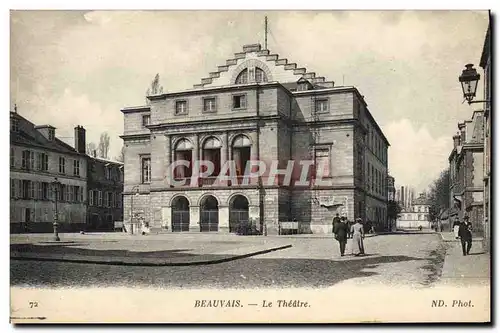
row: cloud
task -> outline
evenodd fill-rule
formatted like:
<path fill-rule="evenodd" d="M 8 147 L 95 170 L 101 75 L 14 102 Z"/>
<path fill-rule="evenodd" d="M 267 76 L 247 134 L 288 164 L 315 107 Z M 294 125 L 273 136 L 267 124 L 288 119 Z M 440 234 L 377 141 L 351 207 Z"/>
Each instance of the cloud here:
<path fill-rule="evenodd" d="M 426 125 L 415 126 L 406 118 L 390 123 L 382 128 L 391 145 L 389 149 L 389 164 L 390 174 L 394 177 L 397 184 L 414 186 L 417 191 L 423 191 L 438 177 L 441 171 L 448 167 L 448 157 L 453 146 L 452 140 L 451 136 L 447 136 L 433 137 L 429 132 Z"/>

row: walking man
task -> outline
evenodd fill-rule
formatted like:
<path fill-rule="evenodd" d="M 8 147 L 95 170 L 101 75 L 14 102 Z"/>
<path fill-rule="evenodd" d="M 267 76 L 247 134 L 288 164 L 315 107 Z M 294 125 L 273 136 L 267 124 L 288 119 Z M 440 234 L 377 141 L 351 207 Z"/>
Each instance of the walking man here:
<path fill-rule="evenodd" d="M 464 216 L 464 221 L 460 224 L 459 229 L 459 235 L 461 242 L 463 254 L 464 256 L 469 255 L 471 249 L 472 243 L 472 231 L 471 233 L 472 226 L 470 222 L 468 220 L 468 216 Z"/>
<path fill-rule="evenodd" d="M 340 218 L 337 223 L 334 223 L 334 228 L 333 233 L 334 231 L 335 238 L 339 243 L 341 256 L 344 256 L 346 245 L 347 244 L 348 226 L 345 219 L 340 220 Z"/>
<path fill-rule="evenodd" d="M 332 233 L 336 233 L 334 232 L 335 226 L 336 224 L 340 222 L 341 222 L 341 220 L 338 213 L 335 214 L 337 215 L 333 218 L 332 225 Z"/>

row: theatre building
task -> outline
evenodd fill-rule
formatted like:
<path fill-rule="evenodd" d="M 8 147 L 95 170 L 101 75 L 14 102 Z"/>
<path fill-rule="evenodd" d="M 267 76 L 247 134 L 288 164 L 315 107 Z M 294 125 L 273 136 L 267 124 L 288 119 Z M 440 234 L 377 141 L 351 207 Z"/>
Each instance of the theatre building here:
<path fill-rule="evenodd" d="M 356 88 L 351 86 L 338 86 L 322 77 L 261 48 L 258 43 L 246 46 L 191 89 L 148 96 L 149 106 L 123 107 L 125 156 L 124 167 L 124 222 L 146 221 L 152 228 L 169 232 L 235 232 L 241 223 L 250 221 L 261 233 L 277 234 L 281 223 L 295 220 L 299 233 L 329 233 L 335 211 L 345 215 L 351 220 L 359 216 L 381 226 L 386 225 L 387 207 L 387 152 L 389 143 L 369 111 L 364 98 Z M 307 178 L 313 180 L 320 175 L 323 181 L 298 186 L 293 181 L 287 182 L 284 176 L 272 177 L 272 164 L 285 171 L 289 161 L 295 161 L 294 180 L 301 171 L 296 168 L 301 161 L 312 161 Z M 194 161 L 207 160 L 213 162 L 214 171 L 209 175 L 194 180 Z M 249 161 L 262 161 L 267 167 L 267 173 L 259 177 L 243 178 L 253 168 L 247 168 Z M 225 182 L 217 182 L 217 174 L 227 174 L 226 161 L 234 161 L 233 179 Z M 190 165 L 178 166 L 171 172 L 170 165 L 177 161 L 188 161 Z M 181 181 L 184 185 L 172 184 Z"/>

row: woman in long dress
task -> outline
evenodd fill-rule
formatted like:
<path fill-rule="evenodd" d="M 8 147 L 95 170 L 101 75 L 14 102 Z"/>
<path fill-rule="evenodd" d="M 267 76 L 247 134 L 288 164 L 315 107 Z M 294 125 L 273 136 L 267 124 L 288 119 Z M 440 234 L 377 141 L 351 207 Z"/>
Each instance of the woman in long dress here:
<path fill-rule="evenodd" d="M 460 222 L 458 217 L 456 217 L 453 225 L 453 229 L 455 238 L 458 239 L 459 237 L 459 232 Z"/>
<path fill-rule="evenodd" d="M 361 218 L 357 218 L 355 224 L 351 226 L 352 242 L 352 253 L 356 256 L 363 255 L 364 253 L 364 246 L 363 242 L 364 236 L 364 230 Z"/>

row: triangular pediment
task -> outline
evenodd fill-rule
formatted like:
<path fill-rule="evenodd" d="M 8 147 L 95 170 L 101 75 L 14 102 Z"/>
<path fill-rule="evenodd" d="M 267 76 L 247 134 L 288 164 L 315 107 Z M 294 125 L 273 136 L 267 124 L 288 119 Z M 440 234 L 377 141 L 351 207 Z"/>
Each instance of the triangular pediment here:
<path fill-rule="evenodd" d="M 301 79 L 310 83 L 312 89 L 331 88 L 335 85 L 333 81 L 326 81 L 325 77 L 318 76 L 313 72 L 308 72 L 306 68 L 298 66 L 296 63 L 290 62 L 285 58 L 280 58 L 278 54 L 273 54 L 268 50 L 262 50 L 260 44 L 252 44 L 243 46 L 243 51 L 234 54 L 233 58 L 227 59 L 225 65 L 218 66 L 217 71 L 210 72 L 208 77 L 202 79 L 200 84 L 196 84 L 193 88 L 204 88 L 222 86 L 234 85 L 239 74 L 246 69 L 258 68 L 265 72 L 266 82 L 278 82 L 284 84 L 292 83 L 297 84 Z"/>

